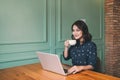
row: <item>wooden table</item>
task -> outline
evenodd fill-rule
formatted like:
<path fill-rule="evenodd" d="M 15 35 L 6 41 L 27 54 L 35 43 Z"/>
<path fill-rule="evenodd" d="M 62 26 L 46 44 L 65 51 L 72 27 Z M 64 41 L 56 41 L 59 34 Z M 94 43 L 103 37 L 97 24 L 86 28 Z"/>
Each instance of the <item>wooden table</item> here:
<path fill-rule="evenodd" d="M 40 64 L 41 63 L 34 63 L 36 64 L 32 64 L 21 66 L 10 68 L 4 69 L 0 69 L 0 80 L 120 80 L 120 78 L 115 77 L 103 74 L 88 70 L 80 72 L 80 73 L 70 75 L 66 76 L 65 76 L 51 72 L 43 70 Z"/>

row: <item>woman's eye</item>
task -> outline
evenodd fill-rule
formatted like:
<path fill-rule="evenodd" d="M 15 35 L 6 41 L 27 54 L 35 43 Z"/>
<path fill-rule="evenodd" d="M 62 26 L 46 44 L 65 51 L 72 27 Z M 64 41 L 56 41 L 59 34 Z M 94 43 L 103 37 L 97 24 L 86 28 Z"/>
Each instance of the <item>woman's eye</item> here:
<path fill-rule="evenodd" d="M 72 32 L 76 32 L 74 31 L 78 32 L 81 30 L 79 29 L 75 29 L 77 30 L 72 30 Z"/>
<path fill-rule="evenodd" d="M 80 31 L 78 28 L 76 31 Z"/>

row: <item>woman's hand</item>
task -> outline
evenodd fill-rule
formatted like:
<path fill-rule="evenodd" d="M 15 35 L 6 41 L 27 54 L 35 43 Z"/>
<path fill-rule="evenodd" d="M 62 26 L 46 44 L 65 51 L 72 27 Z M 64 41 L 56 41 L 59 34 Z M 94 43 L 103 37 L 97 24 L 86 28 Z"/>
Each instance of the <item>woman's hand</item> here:
<path fill-rule="evenodd" d="M 74 74 L 83 70 L 84 68 L 84 66 L 75 66 L 71 67 L 68 71 L 68 73 L 70 73 Z"/>
<path fill-rule="evenodd" d="M 69 41 L 67 39 L 64 43 L 65 48 L 68 48 L 69 46 Z"/>
<path fill-rule="evenodd" d="M 86 70 L 93 70 L 94 69 L 92 65 L 88 65 L 84 66 L 74 66 L 69 69 L 68 68 L 68 73 L 70 73 L 74 74 L 81 71 Z"/>

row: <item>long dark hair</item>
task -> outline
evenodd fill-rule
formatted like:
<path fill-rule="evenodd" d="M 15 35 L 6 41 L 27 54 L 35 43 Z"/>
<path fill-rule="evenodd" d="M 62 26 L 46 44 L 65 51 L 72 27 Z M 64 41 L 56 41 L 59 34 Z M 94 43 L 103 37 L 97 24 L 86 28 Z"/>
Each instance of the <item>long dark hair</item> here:
<path fill-rule="evenodd" d="M 91 41 L 92 40 L 92 36 L 89 32 L 87 24 L 83 21 L 82 20 L 79 20 L 75 21 L 72 25 L 71 29 L 73 32 L 73 26 L 75 25 L 81 30 L 82 30 L 83 33 L 82 36 L 84 40 L 83 42 L 86 43 L 84 42 Z M 72 34 L 72 39 L 74 39 L 74 36 Z"/>

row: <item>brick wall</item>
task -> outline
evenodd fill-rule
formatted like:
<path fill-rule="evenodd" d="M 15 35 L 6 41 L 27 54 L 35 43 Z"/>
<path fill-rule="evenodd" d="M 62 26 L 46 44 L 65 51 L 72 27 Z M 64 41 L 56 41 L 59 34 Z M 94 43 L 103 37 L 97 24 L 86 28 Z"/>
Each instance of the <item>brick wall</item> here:
<path fill-rule="evenodd" d="M 105 0 L 105 73 L 111 75 L 115 76 L 120 77 L 120 0 Z"/>

